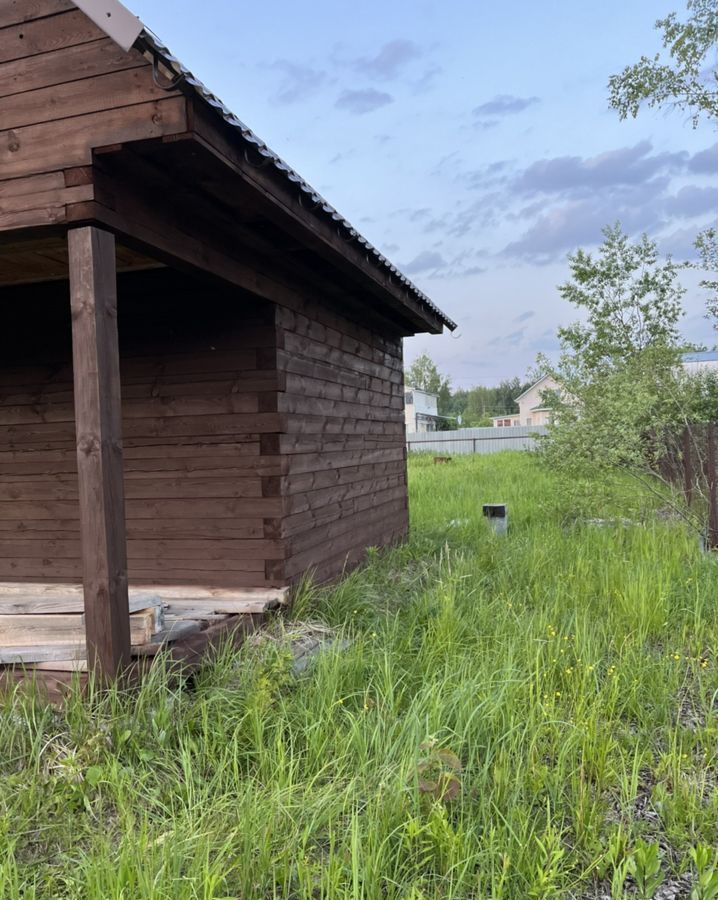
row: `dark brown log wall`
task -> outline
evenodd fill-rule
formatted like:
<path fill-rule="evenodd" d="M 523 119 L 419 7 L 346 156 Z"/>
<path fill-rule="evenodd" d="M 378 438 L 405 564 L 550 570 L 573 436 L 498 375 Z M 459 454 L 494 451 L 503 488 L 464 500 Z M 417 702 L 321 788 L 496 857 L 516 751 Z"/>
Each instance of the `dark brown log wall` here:
<path fill-rule="evenodd" d="M 120 332 L 130 580 L 243 586 L 287 583 L 311 568 L 319 579 L 331 578 L 361 558 L 367 546 L 386 544 L 406 534 L 407 520 L 400 325 L 384 319 L 376 295 L 366 296 L 366 325 L 357 325 L 363 301 L 335 270 L 330 275 L 337 296 L 354 294 L 343 315 L 333 301 L 291 299 L 323 295 L 298 276 L 289 289 L 271 295 L 282 307 L 233 291 L 210 290 L 163 270 L 120 278 Z M 150 65 L 136 52 L 125 54 L 67 0 L 0 0 L 0 232 L 83 220 L 97 189 L 90 169 L 94 148 L 184 132 L 188 129 L 187 99 L 154 86 Z M 0 308 L 0 580 L 80 580 L 79 541 L 68 287 L 60 282 L 33 288 L 2 288 Z M 148 203 L 162 202 L 162 193 L 147 192 Z M 261 291 L 266 275 L 252 279 Z M 209 241 L 202 255 L 217 250 Z"/>
<path fill-rule="evenodd" d="M 84 168 L 92 163 L 92 149 L 104 145 L 176 134 L 187 129 L 186 99 L 175 92 L 165 92 L 154 84 L 150 65 L 136 50 L 126 54 L 68 0 L 0 0 L 0 230 L 56 224 L 73 220 L 73 207 L 79 210 L 94 197 L 94 189 Z"/>
<path fill-rule="evenodd" d="M 191 283 L 167 270 L 120 277 L 119 305 L 129 569 L 131 582 L 247 586 L 282 585 L 280 461 L 276 453 L 281 416 L 276 412 L 279 377 L 275 367 L 274 306 L 239 293 Z M 67 284 L 3 289 L 0 382 L 0 580 L 79 581 L 81 576 Z"/>
<path fill-rule="evenodd" d="M 325 305 L 307 301 L 302 308 L 278 308 L 278 367 L 286 379 L 286 391 L 279 397 L 279 408 L 285 415 L 280 447 L 286 469 L 282 490 L 285 502 L 283 533 L 287 538 L 288 557 L 285 572 L 288 580 L 295 580 L 308 570 L 319 580 L 331 579 L 362 560 L 368 546 L 383 546 L 404 538 L 408 527 L 402 355 L 401 339 L 370 331 Z"/>

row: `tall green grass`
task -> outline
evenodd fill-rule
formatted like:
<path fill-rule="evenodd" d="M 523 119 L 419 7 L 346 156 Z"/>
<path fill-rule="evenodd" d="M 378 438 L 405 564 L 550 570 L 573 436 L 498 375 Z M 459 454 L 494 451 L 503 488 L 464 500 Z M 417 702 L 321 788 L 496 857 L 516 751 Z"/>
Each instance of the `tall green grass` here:
<path fill-rule="evenodd" d="M 646 847 L 658 848 L 662 877 L 694 883 L 691 849 L 718 845 L 718 714 L 718 560 L 699 554 L 697 538 L 630 483 L 561 483 L 527 453 L 459 458 L 442 467 L 421 456 L 411 460 L 412 538 L 403 548 L 371 554 L 368 564 L 331 589 L 303 588 L 291 617 L 331 624 L 343 640 L 319 656 L 307 673 L 296 677 L 279 630 L 237 653 L 225 652 L 191 684 L 172 684 L 159 667 L 138 693 L 74 696 L 61 712 L 44 706 L 31 692 L 18 691 L 0 706 L 0 896 L 10 898 L 415 898 L 602 897 L 628 890 L 640 879 Z M 480 513 L 482 502 L 509 503 L 509 536 L 494 537 Z M 608 528 L 587 522 L 592 518 L 631 520 Z"/>

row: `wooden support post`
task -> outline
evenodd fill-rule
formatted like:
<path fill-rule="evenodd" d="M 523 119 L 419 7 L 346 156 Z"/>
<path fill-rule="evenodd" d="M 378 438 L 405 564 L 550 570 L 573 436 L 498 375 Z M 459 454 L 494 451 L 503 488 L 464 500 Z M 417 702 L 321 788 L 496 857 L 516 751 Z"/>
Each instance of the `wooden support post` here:
<path fill-rule="evenodd" d="M 707 545 L 708 549 L 718 549 L 718 494 L 717 487 L 718 473 L 716 469 L 717 462 L 716 457 L 716 424 L 711 422 L 708 426 L 708 443 L 707 452 L 709 520 L 708 519 Z"/>
<path fill-rule="evenodd" d="M 105 679 L 117 677 L 130 663 L 130 636 L 123 473 L 115 247 L 114 235 L 93 227 L 81 227 L 68 233 L 74 379 L 74 393 L 87 649 L 89 668 Z"/>

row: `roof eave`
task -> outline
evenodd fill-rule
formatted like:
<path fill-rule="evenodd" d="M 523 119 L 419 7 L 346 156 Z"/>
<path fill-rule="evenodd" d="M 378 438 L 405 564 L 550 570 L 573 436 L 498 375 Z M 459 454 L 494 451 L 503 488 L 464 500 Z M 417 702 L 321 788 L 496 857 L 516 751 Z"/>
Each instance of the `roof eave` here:
<path fill-rule="evenodd" d="M 392 281 L 391 290 L 383 288 L 388 297 L 403 292 L 424 310 L 421 319 L 426 330 L 432 333 L 441 333 L 444 327 L 453 332 L 458 325 L 433 303 L 427 295 L 402 273 L 320 195 L 243 123 L 181 63 L 151 31 L 118 0 L 73 0 L 76 6 L 127 52 L 133 47 L 151 56 L 154 64 L 159 64 L 174 75 L 176 82 L 174 86 L 198 98 L 226 124 L 230 126 L 239 139 L 283 175 L 288 185 L 293 186 L 308 208 L 307 215 L 313 215 L 331 224 L 349 244 L 356 242 L 365 259 Z"/>

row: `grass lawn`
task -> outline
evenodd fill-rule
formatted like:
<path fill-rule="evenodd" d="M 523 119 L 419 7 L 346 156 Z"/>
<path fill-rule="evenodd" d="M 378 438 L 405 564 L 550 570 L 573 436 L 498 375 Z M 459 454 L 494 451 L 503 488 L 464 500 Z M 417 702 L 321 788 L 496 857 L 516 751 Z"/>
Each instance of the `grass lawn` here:
<path fill-rule="evenodd" d="M 697 538 L 632 485 L 561 484 L 527 453 L 453 459 L 450 465 L 435 467 L 427 457 L 411 460 L 412 540 L 402 548 L 379 555 L 332 590 L 304 590 L 292 618 L 325 622 L 343 639 L 302 675 L 291 674 L 291 656 L 278 633 L 222 657 L 188 689 L 166 688 L 161 671 L 136 695 L 72 699 L 61 713 L 20 694 L 0 701 L 0 897 L 4 898 L 368 898 L 447 898 L 620 897 L 626 874 L 626 896 L 710 898 L 713 850 L 718 844 L 718 656 L 718 559 L 700 555 Z M 481 502 L 509 503 L 509 536 L 494 537 L 481 517 Z M 590 523 L 596 517 L 631 520 L 611 528 Z"/>

